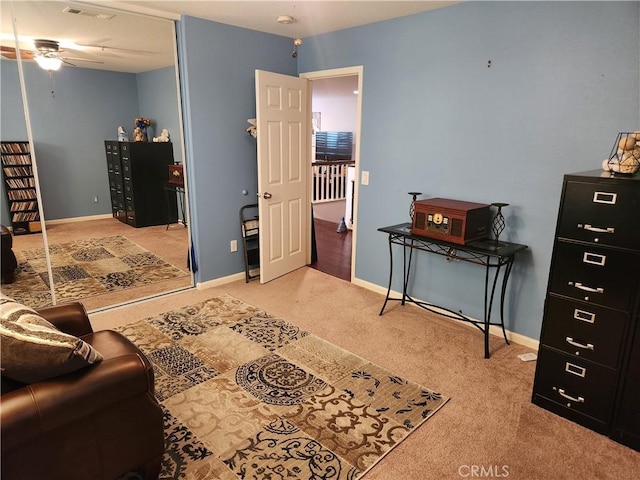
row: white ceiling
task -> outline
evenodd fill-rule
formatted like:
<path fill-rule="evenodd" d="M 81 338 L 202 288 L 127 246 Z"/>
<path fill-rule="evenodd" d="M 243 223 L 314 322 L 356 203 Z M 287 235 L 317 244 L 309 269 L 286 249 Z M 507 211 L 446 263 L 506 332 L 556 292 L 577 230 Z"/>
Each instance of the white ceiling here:
<path fill-rule="evenodd" d="M 60 55 L 79 67 L 137 73 L 173 65 L 174 57 L 174 44 L 171 21 L 161 19 L 178 19 L 182 14 L 292 38 L 302 38 L 422 12 L 460 2 L 426 1 L 359 1 L 326 1 L 300 0 L 288 2 L 282 1 L 220 0 L 146 1 L 112 1 L 100 0 L 87 2 L 19 1 L 13 2 L 1 0 L 1 25 L 0 44 L 14 47 L 12 18 L 15 17 L 22 50 L 33 50 L 33 39 L 42 38 L 59 41 L 63 51 Z M 292 24 L 280 24 L 276 20 L 279 15 L 290 15 L 296 19 Z M 91 13 L 116 14 L 109 20 L 90 16 Z M 82 14 L 63 13 L 66 6 L 81 10 Z M 120 9 L 135 13 L 123 13 Z"/>

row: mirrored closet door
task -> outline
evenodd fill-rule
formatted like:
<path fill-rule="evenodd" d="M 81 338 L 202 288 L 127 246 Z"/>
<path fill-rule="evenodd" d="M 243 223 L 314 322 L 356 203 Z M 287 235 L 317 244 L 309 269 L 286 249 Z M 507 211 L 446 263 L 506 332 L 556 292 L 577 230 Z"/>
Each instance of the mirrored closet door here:
<path fill-rule="evenodd" d="M 189 227 L 183 142 L 179 107 L 174 22 L 70 2 L 2 2 L 2 140 L 26 141 L 31 145 L 42 216 L 42 232 L 13 232 L 13 248 L 19 263 L 12 284 L 2 283 L 2 292 L 35 307 L 80 300 L 91 311 L 193 286 L 193 278 L 189 268 Z M 11 71 L 18 78 L 17 50 L 21 57 L 22 82 L 4 78 Z M 3 225 L 8 224 L 10 201 L 3 191 Z M 11 31 L 13 18 L 18 31 L 17 47 Z M 23 86 L 28 110 L 18 101 Z"/>

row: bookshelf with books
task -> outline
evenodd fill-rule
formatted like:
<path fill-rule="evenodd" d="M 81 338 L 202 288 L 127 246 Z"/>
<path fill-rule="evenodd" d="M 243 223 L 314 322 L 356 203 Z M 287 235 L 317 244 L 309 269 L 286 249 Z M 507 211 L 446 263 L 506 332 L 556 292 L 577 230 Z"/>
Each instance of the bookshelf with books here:
<path fill-rule="evenodd" d="M 0 150 L 4 185 L 8 204 L 12 230 L 14 235 L 33 233 L 41 231 L 41 227 L 36 188 L 29 143 L 24 141 L 1 141 Z"/>

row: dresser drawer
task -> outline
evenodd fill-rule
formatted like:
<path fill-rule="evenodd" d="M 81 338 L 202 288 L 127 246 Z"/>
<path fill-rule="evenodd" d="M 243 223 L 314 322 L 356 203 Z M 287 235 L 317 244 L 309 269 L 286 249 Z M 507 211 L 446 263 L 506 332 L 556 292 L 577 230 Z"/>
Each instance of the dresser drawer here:
<path fill-rule="evenodd" d="M 628 315 L 623 312 L 598 306 L 560 298 L 550 295 L 547 300 L 541 343 L 573 355 L 614 368 L 619 367 L 623 336 L 628 322 Z"/>
<path fill-rule="evenodd" d="M 558 237 L 573 239 L 600 244 L 632 249 L 640 249 L 640 229 L 638 225 L 640 218 L 640 189 L 635 185 L 629 185 L 594 183 L 570 182 L 566 183 L 562 208 L 559 218 L 558 229 Z"/>
<path fill-rule="evenodd" d="M 550 285 L 550 291 L 586 302 L 607 306 L 625 311 L 630 311 L 636 292 L 639 272 L 640 254 L 586 245 L 557 241 L 555 248 Z"/>
<path fill-rule="evenodd" d="M 567 408 L 600 420 L 607 422 L 614 395 L 618 371 L 541 346 L 539 354 L 534 392 Z"/>

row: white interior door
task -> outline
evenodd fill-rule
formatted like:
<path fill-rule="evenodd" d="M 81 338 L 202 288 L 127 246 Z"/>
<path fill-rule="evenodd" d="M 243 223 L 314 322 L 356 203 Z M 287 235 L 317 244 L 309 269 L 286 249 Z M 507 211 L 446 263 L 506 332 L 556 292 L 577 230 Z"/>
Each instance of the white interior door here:
<path fill-rule="evenodd" d="M 259 216 L 260 240 L 260 282 L 265 283 L 305 265 L 310 262 L 310 203 L 309 194 L 310 122 L 308 88 L 308 79 L 256 70 L 256 107 Z"/>

